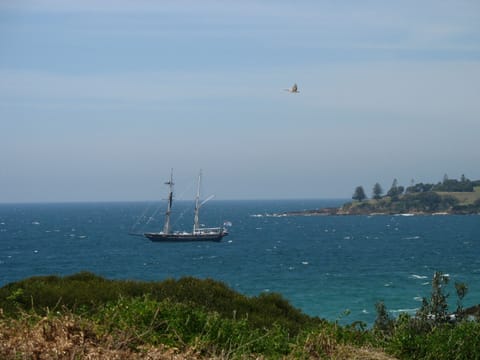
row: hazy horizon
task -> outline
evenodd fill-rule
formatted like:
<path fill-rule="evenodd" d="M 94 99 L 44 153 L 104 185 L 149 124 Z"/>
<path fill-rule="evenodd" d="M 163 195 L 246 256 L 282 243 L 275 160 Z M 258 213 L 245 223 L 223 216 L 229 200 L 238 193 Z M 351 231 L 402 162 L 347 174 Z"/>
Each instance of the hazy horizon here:
<path fill-rule="evenodd" d="M 95 1 L 25 0 L 24 2 L 0 1 L 0 203 L 145 201 L 164 198 L 164 184 L 173 168 L 178 192 L 188 188 L 203 168 L 205 195 L 216 194 L 218 200 L 349 199 L 359 184 L 369 197 L 376 181 L 387 191 L 395 178 L 404 187 L 412 182 L 436 183 L 444 177 L 480 179 L 480 155 L 476 147 L 480 126 L 480 3 L 473 1 L 436 1 L 389 3 L 381 1 L 356 2 L 304 1 L 243 1 Z M 283 91 L 297 82 L 300 94 Z"/>
<path fill-rule="evenodd" d="M 167 200 L 159 197 L 159 198 L 140 200 L 108 200 L 104 201 L 88 200 L 77 200 L 69 201 L 71 200 L 53 201 L 32 201 L 6 202 L 0 203 L 0 205 L 50 205 L 87 204 L 112 204 L 145 203 L 159 203 L 166 202 Z M 298 202 L 314 202 L 318 201 L 323 202 L 338 202 L 351 200 L 350 196 L 345 198 L 273 198 L 251 199 L 213 199 L 209 201 L 209 203 L 216 202 L 220 203 L 225 202 Z M 177 200 L 174 202 L 190 203 L 194 203 L 195 199 L 185 199 Z"/>

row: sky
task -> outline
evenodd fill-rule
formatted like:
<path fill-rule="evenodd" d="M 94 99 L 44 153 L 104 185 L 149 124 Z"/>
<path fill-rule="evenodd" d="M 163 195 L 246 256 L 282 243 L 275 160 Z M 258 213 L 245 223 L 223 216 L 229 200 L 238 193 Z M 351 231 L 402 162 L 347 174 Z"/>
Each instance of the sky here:
<path fill-rule="evenodd" d="M 480 179 L 480 2 L 459 0 L 389 1 L 289 1 L 283 0 L 245 1 L 144 1 L 0 0 L 0 202 L 129 201 L 162 199 L 167 189 L 163 185 L 173 168 L 177 191 L 187 198 L 200 168 L 203 172 L 203 191 L 219 199 L 350 198 L 356 186 L 363 186 L 368 196 L 377 181 L 386 192 L 395 178 L 404 187 L 413 182 L 439 182 L 446 173 L 451 178 Z M 300 94 L 283 91 L 297 82 Z"/>

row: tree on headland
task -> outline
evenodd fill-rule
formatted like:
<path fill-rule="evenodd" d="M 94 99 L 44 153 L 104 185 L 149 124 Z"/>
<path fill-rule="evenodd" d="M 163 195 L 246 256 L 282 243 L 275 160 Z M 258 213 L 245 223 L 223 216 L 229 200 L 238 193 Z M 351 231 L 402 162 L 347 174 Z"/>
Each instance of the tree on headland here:
<path fill-rule="evenodd" d="M 377 181 L 371 189 L 371 201 L 363 201 L 369 198 L 365 193 L 362 186 L 358 186 L 352 196 L 353 201 L 345 204 L 338 210 L 337 214 L 351 214 L 349 215 L 380 213 L 384 214 L 415 213 L 432 213 L 461 214 L 480 214 L 480 180 L 471 181 L 464 174 L 458 179 L 449 179 L 445 177 L 444 181 L 436 184 L 430 183 L 417 183 L 416 185 L 412 179 L 411 185 L 406 188 L 399 185 L 397 179 L 394 179 L 390 188 L 385 195 L 381 186 Z M 473 194 L 457 194 L 470 192 Z"/>
<path fill-rule="evenodd" d="M 434 186 L 435 185 L 431 184 L 418 183 L 411 186 L 410 186 L 406 189 L 406 193 L 421 193 L 431 191 Z"/>
<path fill-rule="evenodd" d="M 390 189 L 387 193 L 386 195 L 392 198 L 392 200 L 397 200 L 399 196 L 399 195 L 403 194 L 404 190 L 404 187 L 402 186 L 398 186 L 398 182 L 397 179 L 394 179 L 392 185 Z"/>
<path fill-rule="evenodd" d="M 374 184 L 373 191 L 372 190 L 373 195 L 372 197 L 377 200 L 380 199 L 383 192 L 383 190 L 380 184 L 378 182 Z"/>
<path fill-rule="evenodd" d="M 449 179 L 445 174 L 443 182 L 436 184 L 432 189 L 433 191 L 446 192 L 474 192 L 475 182 L 470 181 L 463 173 L 460 179 L 461 180 Z"/>
<path fill-rule="evenodd" d="M 357 186 L 354 193 L 352 197 L 353 200 L 357 200 L 360 202 L 367 198 L 366 197 L 364 190 L 362 186 Z"/>

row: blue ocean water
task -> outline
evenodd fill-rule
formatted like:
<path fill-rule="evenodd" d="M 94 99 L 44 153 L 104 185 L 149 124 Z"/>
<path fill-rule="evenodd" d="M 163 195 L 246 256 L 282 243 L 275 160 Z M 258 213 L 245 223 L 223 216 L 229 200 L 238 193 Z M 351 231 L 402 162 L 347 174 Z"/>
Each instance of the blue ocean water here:
<path fill-rule="evenodd" d="M 134 231 L 161 230 L 163 222 L 163 204 L 131 203 L 15 204 L 0 204 L 0 286 L 31 276 L 52 274 L 65 275 L 85 270 L 113 279 L 160 280 L 190 276 L 220 280 L 239 292 L 249 295 L 257 295 L 263 292 L 277 292 L 308 314 L 345 323 L 360 320 L 371 324 L 375 318 L 375 303 L 381 300 L 394 315 L 402 311 L 413 313 L 421 305 L 421 298 L 430 294 L 430 280 L 435 270 L 449 274 L 451 281 L 449 288 L 451 309 L 456 307 L 454 281 L 466 282 L 470 290 L 463 303 L 467 306 L 480 303 L 480 216 L 344 216 L 272 217 L 265 214 L 340 205 L 343 201 L 324 200 L 261 201 L 212 201 L 202 208 L 201 221 L 208 226 L 220 225 L 225 221 L 233 222 L 229 236 L 219 243 L 153 243 L 145 238 L 127 235 L 135 224 Z M 190 202 L 176 202 L 172 217 L 174 229 L 191 230 L 192 214 Z M 137 224 L 139 218 L 150 222 L 146 228 Z"/>

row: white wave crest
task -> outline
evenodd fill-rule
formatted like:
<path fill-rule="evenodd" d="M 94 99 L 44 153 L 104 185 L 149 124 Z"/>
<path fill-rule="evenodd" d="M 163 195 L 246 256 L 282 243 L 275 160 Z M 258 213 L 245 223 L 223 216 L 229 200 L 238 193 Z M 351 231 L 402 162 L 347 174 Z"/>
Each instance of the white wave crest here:
<path fill-rule="evenodd" d="M 404 309 L 400 309 L 390 310 L 391 313 L 409 313 L 411 314 L 416 312 L 417 310 L 418 312 L 418 308 L 413 308 L 409 309 L 408 308 Z"/>
<path fill-rule="evenodd" d="M 409 277 L 411 278 L 416 279 L 425 279 L 429 278 L 427 276 L 413 274 Z"/>

